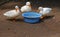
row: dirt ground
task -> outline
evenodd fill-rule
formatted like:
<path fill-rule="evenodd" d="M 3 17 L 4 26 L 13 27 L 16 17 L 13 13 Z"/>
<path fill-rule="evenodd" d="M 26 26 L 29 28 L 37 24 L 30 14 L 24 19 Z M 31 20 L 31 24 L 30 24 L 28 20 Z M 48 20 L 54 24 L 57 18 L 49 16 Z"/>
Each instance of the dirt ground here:
<path fill-rule="evenodd" d="M 52 11 L 49 15 L 50 17 L 43 20 L 40 22 L 35 24 L 29 24 L 29 23 L 25 23 L 23 20 L 23 19 L 22 19 L 23 17 L 22 16 L 19 16 L 19 19 L 21 20 L 14 22 L 7 20 L 7 18 L 5 16 L 3 16 L 3 13 L 5 13 L 7 11 L 15 8 L 14 7 L 15 5 L 18 5 L 20 8 L 21 6 L 25 5 L 19 2 L 10 2 L 5 4 L 1 6 L 0 6 L 0 37 L 60 37 L 60 10 L 59 7 L 54 7 L 54 6 L 51 6 L 53 10 Z M 37 8 L 39 7 L 35 5 L 32 6 L 33 7 L 33 11 L 36 11 Z M 35 6 L 35 7 L 34 6 Z M 35 8 L 36 7 L 36 8 Z"/>

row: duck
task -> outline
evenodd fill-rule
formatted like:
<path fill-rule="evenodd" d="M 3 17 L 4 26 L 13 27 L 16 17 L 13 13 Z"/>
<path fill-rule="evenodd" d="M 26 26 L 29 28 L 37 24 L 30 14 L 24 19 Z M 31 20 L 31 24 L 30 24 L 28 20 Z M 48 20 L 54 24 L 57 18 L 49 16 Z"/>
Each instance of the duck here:
<path fill-rule="evenodd" d="M 7 19 L 11 19 L 15 20 L 18 15 L 19 17 L 20 11 L 18 6 L 15 6 L 15 9 L 13 10 L 8 11 L 3 14 L 5 16 L 9 18 Z"/>
<path fill-rule="evenodd" d="M 31 3 L 30 2 L 26 2 L 26 5 L 22 6 L 20 10 L 22 11 L 20 12 L 28 12 L 32 11 L 31 7 Z"/>
<path fill-rule="evenodd" d="M 41 16 L 42 19 L 48 15 L 52 10 L 52 8 L 45 7 L 43 8 L 44 7 L 39 7 L 38 10 L 41 15 L 42 13 L 42 18 Z"/>

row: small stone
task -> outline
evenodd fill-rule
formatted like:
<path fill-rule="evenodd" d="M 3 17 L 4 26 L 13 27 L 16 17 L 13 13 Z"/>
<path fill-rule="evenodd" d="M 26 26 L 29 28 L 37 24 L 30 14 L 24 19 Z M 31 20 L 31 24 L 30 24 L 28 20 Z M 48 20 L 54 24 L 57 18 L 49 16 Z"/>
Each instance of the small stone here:
<path fill-rule="evenodd" d="M 10 30 L 10 28 L 7 29 Z"/>
<path fill-rule="evenodd" d="M 53 17 L 54 20 L 56 17 Z"/>

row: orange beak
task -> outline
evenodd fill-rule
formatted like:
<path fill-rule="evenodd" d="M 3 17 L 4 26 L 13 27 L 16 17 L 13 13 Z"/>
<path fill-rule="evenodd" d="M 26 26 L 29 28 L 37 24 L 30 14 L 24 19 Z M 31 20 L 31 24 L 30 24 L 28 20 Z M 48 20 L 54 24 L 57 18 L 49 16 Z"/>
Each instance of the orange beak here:
<path fill-rule="evenodd" d="M 19 10 L 17 7 L 16 9 L 16 13 L 18 9 Z"/>
<path fill-rule="evenodd" d="M 28 6 L 31 7 L 31 5 Z"/>
<path fill-rule="evenodd" d="M 37 12 L 40 12 L 40 10 L 37 10 Z"/>

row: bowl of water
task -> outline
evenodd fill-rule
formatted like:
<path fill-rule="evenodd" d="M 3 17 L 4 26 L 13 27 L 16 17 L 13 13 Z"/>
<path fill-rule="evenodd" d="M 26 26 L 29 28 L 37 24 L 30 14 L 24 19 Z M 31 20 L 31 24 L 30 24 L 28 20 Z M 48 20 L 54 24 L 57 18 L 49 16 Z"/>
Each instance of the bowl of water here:
<path fill-rule="evenodd" d="M 36 12 L 25 12 L 21 15 L 24 17 L 24 21 L 30 23 L 36 23 L 40 21 L 40 17 L 43 15 Z"/>

